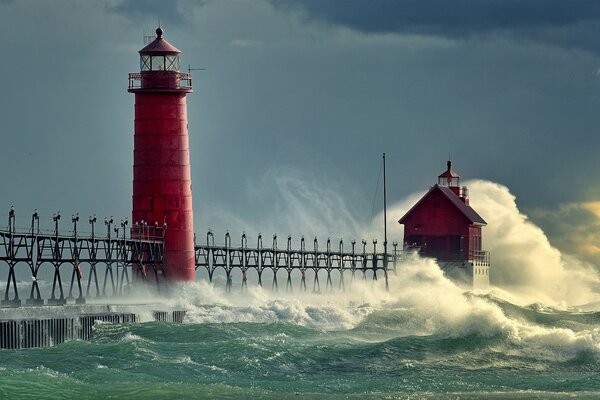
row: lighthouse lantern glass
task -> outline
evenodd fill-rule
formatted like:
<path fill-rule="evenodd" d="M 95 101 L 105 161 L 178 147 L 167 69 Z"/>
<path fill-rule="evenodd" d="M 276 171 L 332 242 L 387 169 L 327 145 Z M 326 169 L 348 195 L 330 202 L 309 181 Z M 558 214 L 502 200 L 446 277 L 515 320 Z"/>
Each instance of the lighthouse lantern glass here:
<path fill-rule="evenodd" d="M 159 56 L 152 56 L 151 59 L 151 69 L 155 71 L 165 70 L 165 56 L 161 55 Z"/>
<path fill-rule="evenodd" d="M 165 70 L 170 71 L 179 71 L 180 63 L 179 56 L 175 55 L 157 55 L 159 56 L 142 55 L 140 58 L 140 67 L 141 71 L 161 71 Z"/>
<path fill-rule="evenodd" d="M 150 56 L 146 55 L 142 55 L 140 58 L 140 67 L 141 71 L 147 71 L 151 70 L 151 65 Z"/>
<path fill-rule="evenodd" d="M 440 186 L 457 187 L 459 186 L 459 178 L 455 177 L 439 177 L 438 179 L 438 183 Z"/>
<path fill-rule="evenodd" d="M 166 61 L 166 69 L 170 71 L 179 71 L 179 66 L 180 68 L 179 61 L 179 57 L 174 55 L 168 55 L 165 57 Z"/>

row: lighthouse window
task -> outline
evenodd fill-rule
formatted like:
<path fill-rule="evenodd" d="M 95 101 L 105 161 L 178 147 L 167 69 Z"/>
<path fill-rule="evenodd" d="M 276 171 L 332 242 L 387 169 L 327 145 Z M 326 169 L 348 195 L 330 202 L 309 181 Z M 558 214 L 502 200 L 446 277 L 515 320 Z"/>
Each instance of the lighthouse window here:
<path fill-rule="evenodd" d="M 178 55 L 162 55 L 158 56 L 142 55 L 140 58 L 140 67 L 141 71 L 160 71 L 164 70 L 171 71 L 179 71 L 180 64 Z"/>
<path fill-rule="evenodd" d="M 166 69 L 170 71 L 179 71 L 179 56 L 167 55 L 166 58 Z"/>
<path fill-rule="evenodd" d="M 151 70 L 150 60 L 150 56 L 144 55 L 140 57 L 140 67 L 141 71 L 147 71 Z"/>
<path fill-rule="evenodd" d="M 151 69 L 155 71 L 158 70 L 164 70 L 165 68 L 165 57 L 163 56 L 152 56 L 151 59 L 152 67 Z"/>
<path fill-rule="evenodd" d="M 458 187 L 459 185 L 459 179 L 455 177 L 439 177 L 438 180 L 438 185 L 443 186 L 454 187 Z"/>

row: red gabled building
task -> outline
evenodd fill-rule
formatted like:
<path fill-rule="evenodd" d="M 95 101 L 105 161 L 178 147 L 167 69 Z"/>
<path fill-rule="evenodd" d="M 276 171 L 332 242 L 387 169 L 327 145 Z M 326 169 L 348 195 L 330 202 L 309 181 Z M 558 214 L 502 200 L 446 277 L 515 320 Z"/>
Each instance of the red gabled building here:
<path fill-rule="evenodd" d="M 421 255 L 436 258 L 441 266 L 445 269 L 453 263 L 462 268 L 469 263 L 471 277 L 476 281 L 478 275 L 487 276 L 489 264 L 487 253 L 482 251 L 482 227 L 486 225 L 485 221 L 469 204 L 467 187 L 460 187 L 460 177 L 452 168 L 452 162 L 448 161 L 447 170 L 438 176 L 438 183 L 431 187 L 427 193 L 400 219 L 399 223 L 404 225 L 404 241 L 405 247 L 419 249 Z"/>

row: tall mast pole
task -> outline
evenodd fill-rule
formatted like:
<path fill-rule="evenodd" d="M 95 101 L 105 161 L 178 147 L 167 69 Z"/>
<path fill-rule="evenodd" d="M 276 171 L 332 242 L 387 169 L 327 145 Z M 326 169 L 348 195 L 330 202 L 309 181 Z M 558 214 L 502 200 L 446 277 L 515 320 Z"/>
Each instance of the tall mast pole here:
<path fill-rule="evenodd" d="M 383 194 L 384 216 L 384 254 L 388 255 L 387 254 L 387 214 L 386 191 L 386 164 L 385 151 L 383 154 Z"/>

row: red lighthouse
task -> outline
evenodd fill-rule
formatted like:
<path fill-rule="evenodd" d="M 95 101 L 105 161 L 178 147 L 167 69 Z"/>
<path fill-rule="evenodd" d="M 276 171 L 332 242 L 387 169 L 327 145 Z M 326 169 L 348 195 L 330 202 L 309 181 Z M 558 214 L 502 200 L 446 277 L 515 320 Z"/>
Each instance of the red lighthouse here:
<path fill-rule="evenodd" d="M 159 27 L 156 31 L 156 39 L 140 50 L 140 72 L 129 74 L 129 86 L 128 91 L 135 94 L 133 197 L 132 223 L 166 224 L 165 245 L 164 253 L 166 275 L 171 280 L 195 280 L 195 272 L 193 214 L 186 95 L 192 92 L 191 75 L 179 72 L 180 64 L 179 56 L 181 52 L 162 37 L 164 31 Z"/>
<path fill-rule="evenodd" d="M 467 278 L 476 286 L 486 286 L 489 282 L 489 254 L 482 251 L 482 227 L 487 224 L 480 215 L 469 205 L 468 192 L 467 187 L 460 187 L 460 177 L 452 168 L 452 162 L 448 161 L 447 170 L 438 176 L 438 183 L 431 187 L 427 193 L 399 220 L 399 224 L 404 224 L 404 240 L 405 246 L 419 249 L 421 255 L 436 258 L 443 269 L 455 276 L 461 275 L 461 279 Z"/>

